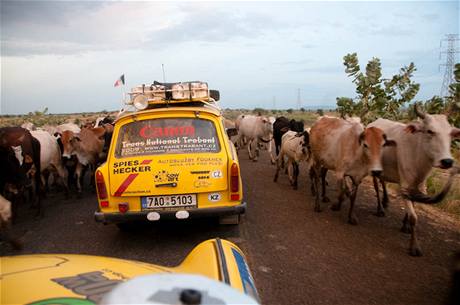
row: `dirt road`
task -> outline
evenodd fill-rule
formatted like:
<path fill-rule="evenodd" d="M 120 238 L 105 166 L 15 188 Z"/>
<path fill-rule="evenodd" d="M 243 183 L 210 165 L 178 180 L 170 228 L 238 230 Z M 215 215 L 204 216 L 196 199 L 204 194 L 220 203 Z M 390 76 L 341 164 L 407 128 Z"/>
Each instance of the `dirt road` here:
<path fill-rule="evenodd" d="M 460 225 L 435 211 L 418 209 L 419 219 L 419 236 L 424 256 L 417 258 L 407 255 L 409 236 L 399 232 L 403 213 L 401 203 L 393 199 L 386 217 L 380 218 L 373 216 L 375 206 L 372 188 L 367 184 L 360 190 L 357 201 L 357 215 L 360 223 L 356 226 L 347 224 L 347 214 L 348 204 L 344 204 L 342 211 L 335 212 L 325 207 L 323 213 L 314 213 L 313 208 L 313 199 L 309 191 L 305 168 L 301 167 L 298 191 L 292 190 L 285 175 L 281 175 L 277 183 L 273 182 L 274 166 L 270 166 L 268 157 L 262 151 L 260 161 L 255 163 L 248 160 L 247 154 L 241 151 L 240 156 L 244 184 L 245 198 L 248 203 L 248 210 L 240 225 L 235 227 L 221 227 L 211 220 L 180 222 L 171 222 L 139 227 L 137 231 L 128 233 L 121 232 L 114 226 L 105 226 L 94 223 L 95 195 L 88 190 L 82 199 L 63 200 L 62 194 L 50 194 L 45 201 L 46 213 L 42 219 L 34 219 L 31 212 L 25 207 L 14 230 L 15 234 L 22 235 L 26 248 L 18 253 L 74 253 L 110 256 L 138 260 L 171 266 L 178 264 L 195 245 L 204 240 L 214 237 L 226 238 L 238 244 L 247 255 L 263 304 L 441 304 L 449 291 L 450 267 L 454 253 L 460 250 Z M 0 255 L 19 254 L 2 242 L 0 246 Z M 331 199 L 335 198 L 334 183 L 330 183 L 328 194 Z"/>

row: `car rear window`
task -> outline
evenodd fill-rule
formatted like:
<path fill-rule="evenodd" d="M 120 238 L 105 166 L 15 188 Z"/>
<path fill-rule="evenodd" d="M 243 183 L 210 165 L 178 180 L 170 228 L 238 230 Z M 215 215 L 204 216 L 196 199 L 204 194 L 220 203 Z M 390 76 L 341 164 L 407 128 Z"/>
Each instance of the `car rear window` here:
<path fill-rule="evenodd" d="M 115 153 L 116 157 L 124 157 L 148 155 L 177 154 L 200 153 L 212 153 L 220 151 L 220 145 L 215 126 L 213 122 L 205 119 L 191 118 L 162 118 L 158 119 L 144 120 L 130 123 L 121 127 L 117 141 Z"/>

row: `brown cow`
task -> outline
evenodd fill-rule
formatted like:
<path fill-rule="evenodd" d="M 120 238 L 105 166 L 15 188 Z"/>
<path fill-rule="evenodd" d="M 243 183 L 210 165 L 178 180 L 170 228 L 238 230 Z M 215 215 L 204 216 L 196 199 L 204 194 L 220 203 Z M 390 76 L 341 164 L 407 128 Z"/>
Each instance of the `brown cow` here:
<path fill-rule="evenodd" d="M 104 140 L 103 138 L 106 131 L 102 126 L 97 128 L 83 128 L 80 133 L 76 134 L 74 132 L 67 130 L 62 133 L 61 138 L 63 146 L 63 157 L 69 158 L 73 155 L 76 155 L 78 162 L 76 170 L 77 188 L 78 193 L 81 194 L 82 190 L 80 179 L 83 169 L 83 167 L 89 165 L 91 168 L 91 173 L 94 172 L 102 154 L 104 146 Z"/>
<path fill-rule="evenodd" d="M 373 127 L 369 128 L 364 128 L 362 124 L 337 118 L 323 117 L 316 122 L 312 127 L 310 133 L 310 142 L 313 159 L 313 179 L 316 197 L 315 206 L 315 211 L 321 211 L 319 200 L 318 181 L 322 171 L 327 170 L 334 170 L 337 181 L 337 185 L 339 193 L 338 202 L 332 206 L 332 210 L 339 210 L 348 188 L 345 177 L 351 178 L 352 185 L 350 193 L 350 207 L 348 217 L 348 222 L 352 224 L 357 224 L 357 218 L 353 211 L 355 201 L 359 185 L 363 179 L 370 174 L 376 176 L 380 175 L 382 171 L 382 150 L 383 146 L 396 145 L 395 142 L 386 140 L 386 136 L 381 129 Z"/>
<path fill-rule="evenodd" d="M 32 136 L 28 130 L 20 127 L 4 127 L 0 129 L 0 147 L 6 149 L 14 147 L 18 147 L 17 156 L 20 163 L 20 174 L 24 174 L 29 175 L 33 183 L 31 184 L 32 190 L 32 198 L 36 199 L 36 204 L 38 208 L 37 213 L 39 216 L 42 212 L 41 207 L 41 189 L 42 191 L 40 172 L 41 172 L 40 155 L 41 149 L 40 142 Z"/>

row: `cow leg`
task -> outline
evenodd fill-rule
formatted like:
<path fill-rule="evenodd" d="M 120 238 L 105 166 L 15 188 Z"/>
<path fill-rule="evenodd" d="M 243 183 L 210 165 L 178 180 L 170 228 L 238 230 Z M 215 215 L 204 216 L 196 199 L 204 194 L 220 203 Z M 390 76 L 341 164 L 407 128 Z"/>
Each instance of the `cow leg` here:
<path fill-rule="evenodd" d="M 379 217 L 383 217 L 385 216 L 385 212 L 381 202 L 380 199 L 379 188 L 377 178 L 378 180 L 378 178 L 374 176 L 373 179 L 374 189 L 376 193 L 377 201 L 377 211 L 374 215 L 378 216 Z"/>
<path fill-rule="evenodd" d="M 316 165 L 312 166 L 313 171 L 310 172 L 310 176 L 312 177 L 311 173 L 312 174 L 313 172 L 313 177 L 314 193 L 316 194 L 315 199 L 315 206 L 314 211 L 317 212 L 321 212 L 320 198 L 319 187 L 319 178 L 321 169 L 321 165 Z"/>
<path fill-rule="evenodd" d="M 289 181 L 290 185 L 293 186 L 293 181 L 294 169 L 292 160 L 288 158 L 287 163 L 287 164 L 286 168 Z"/>
<path fill-rule="evenodd" d="M 401 232 L 408 234 L 412 233 L 411 232 L 411 229 L 409 223 L 408 224 L 408 219 L 409 217 L 407 211 L 406 213 L 402 222 L 403 222 L 403 224 L 401 228 Z"/>
<path fill-rule="evenodd" d="M 311 189 L 312 196 L 316 196 L 316 191 L 314 183 L 315 175 L 314 168 L 312 167 L 314 166 L 310 167 L 309 174 L 310 179 Z"/>
<path fill-rule="evenodd" d="M 276 183 L 279 176 L 279 172 L 280 170 L 284 165 L 284 153 L 282 152 L 281 151 L 277 158 L 276 167 L 277 167 L 274 179 L 274 183 L 275 181 Z"/>
<path fill-rule="evenodd" d="M 41 182 L 44 188 L 44 194 L 43 194 L 46 199 L 46 195 L 48 191 L 49 193 L 49 182 L 50 172 L 47 168 L 47 170 L 44 170 L 41 175 Z"/>
<path fill-rule="evenodd" d="M 422 252 L 417 239 L 416 232 L 417 216 L 415 212 L 414 204 L 412 201 L 406 200 L 406 206 L 407 210 L 408 222 L 410 227 L 411 235 L 409 251 L 410 256 L 421 256 Z"/>
<path fill-rule="evenodd" d="M 268 144 L 268 152 L 270 156 L 271 160 L 271 164 L 275 164 L 276 162 L 276 160 L 272 153 L 272 142 L 271 140 Z"/>
<path fill-rule="evenodd" d="M 253 157 L 251 149 L 252 145 L 252 141 L 251 139 L 248 143 L 247 147 L 249 156 L 250 161 L 251 160 L 253 160 Z"/>
<path fill-rule="evenodd" d="M 257 140 L 255 140 L 255 144 L 254 146 L 253 144 L 254 150 L 254 154 L 253 152 L 254 156 L 253 160 L 255 163 L 258 159 L 259 155 L 259 141 Z M 254 142 L 252 143 L 254 144 Z"/>
<path fill-rule="evenodd" d="M 385 210 L 388 206 L 389 200 L 386 185 L 384 180 L 379 178 L 380 180 L 383 191 L 383 196 L 382 205 Z"/>
<path fill-rule="evenodd" d="M 82 185 L 81 176 L 82 178 L 83 165 L 80 163 L 78 163 L 76 168 L 75 173 L 77 185 L 77 197 L 80 198 L 82 197 Z"/>
<path fill-rule="evenodd" d="M 274 178 L 274 180 L 272 181 L 277 182 L 277 180 L 279 176 L 280 167 L 279 164 L 279 160 L 276 165 L 276 170 Z"/>
<path fill-rule="evenodd" d="M 326 186 L 327 182 L 326 181 L 327 169 L 323 167 L 321 170 L 321 176 L 322 192 L 321 197 L 322 195 L 322 202 L 323 202 L 327 203 L 331 201 L 330 200 L 326 195 Z"/>
<path fill-rule="evenodd" d="M 355 213 L 354 212 L 354 207 L 358 189 L 359 185 L 360 184 L 356 184 L 353 180 L 353 184 L 352 191 L 350 197 L 350 205 L 348 217 L 348 223 L 352 224 L 353 225 L 357 225 L 358 223 L 358 221 Z"/>
<path fill-rule="evenodd" d="M 336 173 L 337 189 L 339 193 L 338 200 L 338 202 L 337 203 L 332 205 L 331 208 L 331 210 L 335 211 L 339 211 L 341 208 L 341 206 L 345 196 L 345 184 L 344 177 L 343 173 L 337 172 Z"/>
<path fill-rule="evenodd" d="M 298 188 L 298 183 L 297 183 L 299 172 L 299 166 L 297 162 L 295 161 L 291 161 L 292 167 L 292 174 L 289 175 L 289 178 L 291 182 L 291 186 L 292 185 L 294 190 L 297 190 Z"/>
<path fill-rule="evenodd" d="M 58 175 L 61 179 L 65 190 L 65 198 L 68 199 L 69 197 L 69 191 L 68 176 L 68 172 L 66 168 L 61 164 L 59 164 L 56 168 Z"/>

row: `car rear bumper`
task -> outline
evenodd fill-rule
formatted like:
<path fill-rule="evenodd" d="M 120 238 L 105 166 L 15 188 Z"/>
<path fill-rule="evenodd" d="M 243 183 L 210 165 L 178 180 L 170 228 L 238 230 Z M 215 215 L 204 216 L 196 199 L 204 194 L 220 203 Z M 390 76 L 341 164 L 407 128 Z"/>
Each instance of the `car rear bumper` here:
<path fill-rule="evenodd" d="M 150 211 L 133 212 L 119 213 L 105 213 L 98 211 L 94 212 L 96 222 L 104 223 L 104 224 L 128 222 L 139 221 L 148 221 L 147 214 L 154 212 L 158 213 L 160 216 L 159 220 L 164 219 L 179 219 L 175 214 L 179 211 L 171 210 L 154 210 Z M 186 219 L 194 219 L 204 217 L 212 217 L 233 215 L 245 213 L 247 204 L 244 202 L 236 206 L 209 208 L 196 209 L 186 210 L 189 215 Z"/>

